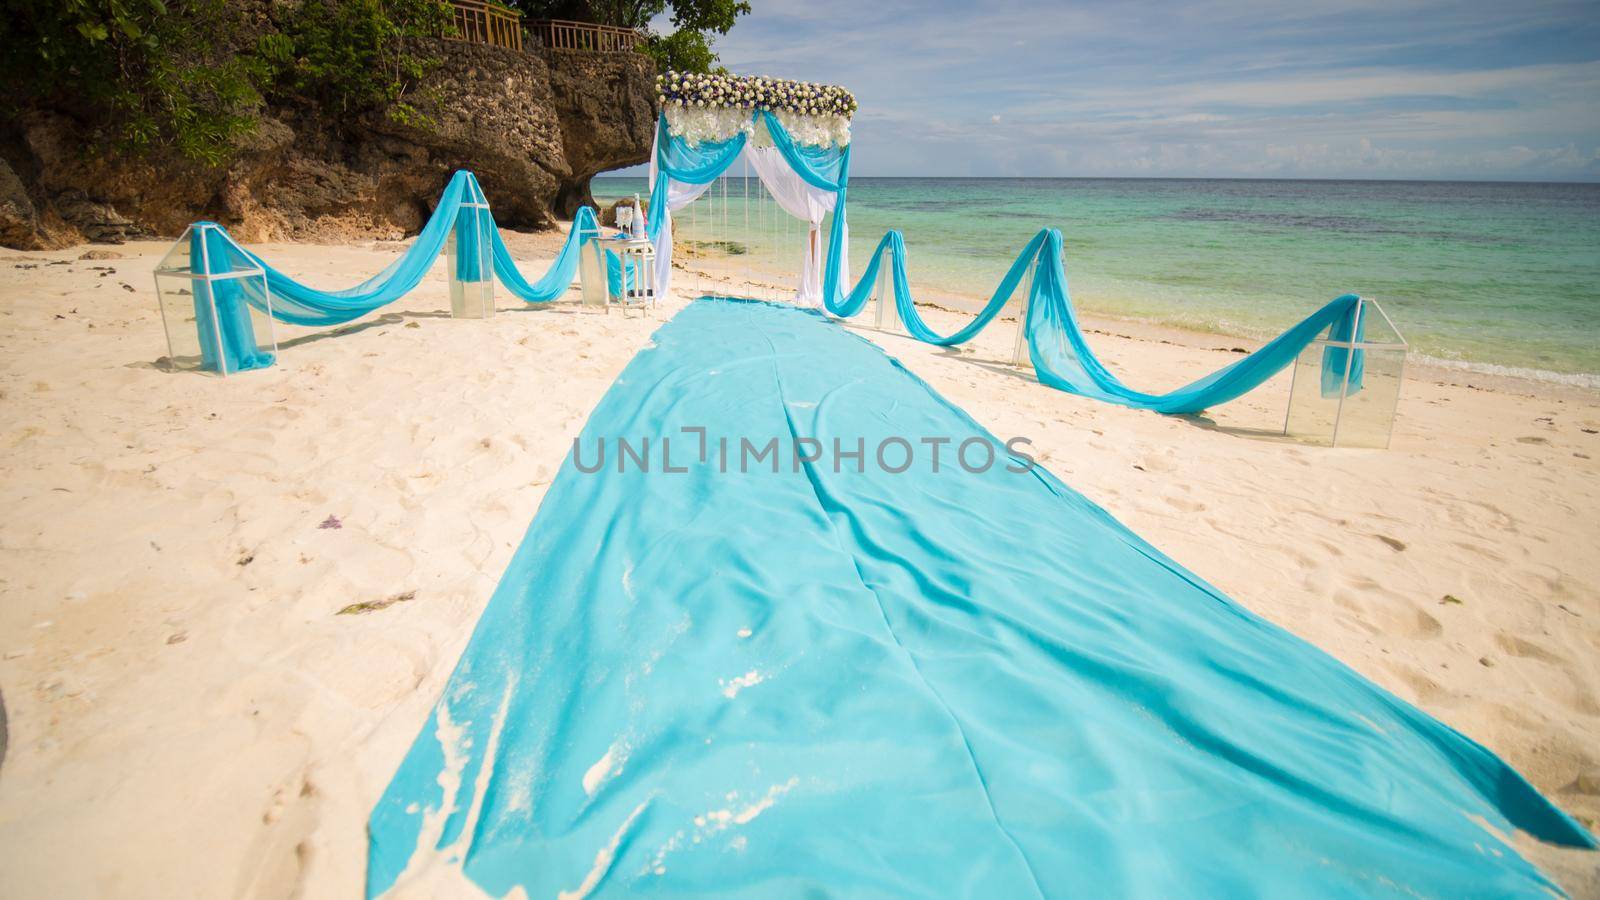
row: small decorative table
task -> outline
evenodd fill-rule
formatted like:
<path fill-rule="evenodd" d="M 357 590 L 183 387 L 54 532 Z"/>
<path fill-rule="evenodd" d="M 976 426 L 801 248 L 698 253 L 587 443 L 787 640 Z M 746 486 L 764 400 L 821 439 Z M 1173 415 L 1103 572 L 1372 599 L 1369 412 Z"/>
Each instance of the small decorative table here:
<path fill-rule="evenodd" d="M 656 260 L 652 243 L 647 240 L 619 236 L 599 239 L 602 248 L 618 255 L 621 263 L 621 277 L 618 283 L 612 286 L 617 290 L 609 290 L 609 299 L 622 307 L 625 315 L 629 309 L 637 308 L 647 312 L 656 304 Z"/>

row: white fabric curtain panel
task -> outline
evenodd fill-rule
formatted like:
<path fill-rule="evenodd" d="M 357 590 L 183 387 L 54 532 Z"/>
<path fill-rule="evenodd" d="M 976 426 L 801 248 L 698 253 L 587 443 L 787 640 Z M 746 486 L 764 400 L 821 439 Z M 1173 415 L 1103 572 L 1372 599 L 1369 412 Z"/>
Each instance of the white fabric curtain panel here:
<path fill-rule="evenodd" d="M 821 234 L 821 226 L 827 214 L 835 208 L 838 194 L 812 186 L 791 169 L 776 146 L 760 147 L 748 143 L 743 152 L 758 176 L 781 208 L 796 218 L 808 223 L 808 232 L 802 254 L 800 281 L 796 295 L 796 302 L 801 305 L 820 306 L 822 301 L 822 268 L 826 252 L 826 243 Z M 841 283 L 848 283 L 848 256 L 841 258 Z M 844 245 L 848 246 L 847 222 Z"/>
<path fill-rule="evenodd" d="M 663 220 L 664 226 L 652 237 L 657 269 L 655 287 L 658 297 L 666 296 L 670 288 L 673 246 L 672 212 L 685 207 L 697 199 L 716 182 L 689 184 L 668 178 L 667 212 Z M 656 143 L 660 140 L 657 132 L 651 151 L 648 185 L 654 185 L 657 175 L 657 150 Z"/>
<path fill-rule="evenodd" d="M 688 184 L 669 178 L 667 212 L 663 221 L 665 226 L 652 239 L 656 260 L 656 289 L 659 296 L 665 296 L 670 288 L 672 255 L 673 251 L 672 212 L 684 208 L 704 194 L 715 182 L 703 184 Z"/>

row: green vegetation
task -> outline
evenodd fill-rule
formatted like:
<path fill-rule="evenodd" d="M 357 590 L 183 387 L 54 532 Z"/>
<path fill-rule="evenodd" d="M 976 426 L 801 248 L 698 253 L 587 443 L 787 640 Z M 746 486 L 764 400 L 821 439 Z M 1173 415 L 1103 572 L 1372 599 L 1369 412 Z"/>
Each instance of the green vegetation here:
<path fill-rule="evenodd" d="M 296 94 L 317 100 L 325 110 L 342 116 L 383 108 L 391 119 L 408 124 L 426 124 L 426 120 L 410 102 L 417 85 L 441 60 L 414 52 L 409 39 L 446 34 L 453 27 L 451 8 L 441 0 L 303 0 L 281 33 L 264 38 L 257 50 L 276 64 L 279 74 L 278 82 Z"/>
<path fill-rule="evenodd" d="M 267 67 L 252 57 L 235 55 L 215 42 L 229 19 L 224 0 L 181 0 L 170 7 L 160 0 L 0 0 L 0 41 L 7 49 L 0 57 L 0 74 L 13 89 L 13 100 L 45 100 L 105 126 L 97 137 L 105 144 L 140 151 L 168 145 L 186 157 L 215 165 L 224 162 L 234 142 L 254 130 L 262 100 L 260 89 L 268 77 Z"/>
<path fill-rule="evenodd" d="M 515 0 L 511 3 L 530 19 L 563 19 L 646 30 L 651 35 L 645 49 L 661 69 L 688 72 L 708 72 L 721 70 L 711 45 L 717 36 L 726 35 L 739 17 L 752 11 L 746 0 Z M 673 30 L 670 34 L 657 32 L 649 27 L 654 19 L 670 10 Z"/>
<path fill-rule="evenodd" d="M 304 0 L 285 14 L 286 21 L 253 39 L 239 7 L 215 0 L 0 0 L 0 74 L 14 90 L 11 112 L 31 104 L 69 111 L 95 127 L 91 149 L 146 153 L 162 149 L 211 166 L 225 165 L 259 124 L 266 97 L 304 97 L 346 122 L 354 115 L 382 108 L 395 120 L 414 123 L 422 119 L 410 102 L 419 81 L 438 61 L 415 53 L 410 38 L 444 34 L 451 26 L 450 7 L 442 0 Z"/>
<path fill-rule="evenodd" d="M 91 125 L 89 152 L 168 152 L 210 166 L 226 165 L 258 126 L 266 102 L 311 103 L 342 123 L 378 109 L 402 124 L 427 124 L 416 104 L 418 85 L 440 61 L 419 51 L 414 39 L 448 34 L 453 16 L 446 0 L 303 0 L 289 7 L 230 3 L 226 0 L 0 0 L 0 75 L 12 91 L 11 102 L 0 109 L 0 121 L 31 106 L 62 110 Z M 670 13 L 671 32 L 651 32 L 646 51 L 663 68 L 695 73 L 720 70 L 712 43 L 752 9 L 746 0 L 511 0 L 528 18 L 561 18 L 649 30 L 651 21 Z M 272 16 L 277 21 L 250 21 L 251 14 Z"/>

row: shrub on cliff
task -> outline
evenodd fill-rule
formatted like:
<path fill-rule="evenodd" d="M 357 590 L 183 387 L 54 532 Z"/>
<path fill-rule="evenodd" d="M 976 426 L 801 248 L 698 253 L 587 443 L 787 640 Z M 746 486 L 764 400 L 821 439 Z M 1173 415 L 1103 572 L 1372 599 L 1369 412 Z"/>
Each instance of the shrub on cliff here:
<path fill-rule="evenodd" d="M 380 109 L 399 122 L 423 122 L 412 103 L 418 84 L 438 61 L 416 51 L 413 38 L 446 34 L 452 27 L 451 7 L 443 0 L 304 0 L 286 11 L 224 0 L 0 0 L 0 75 L 16 93 L 0 111 L 2 121 L 30 107 L 64 111 L 86 125 L 92 143 L 85 150 L 145 153 L 162 149 L 211 166 L 225 165 L 258 126 L 266 100 L 311 102 L 342 122 L 359 113 Z"/>
<path fill-rule="evenodd" d="M 175 0 L 170 6 L 160 0 L 2 0 L 0 8 L 0 75 L 13 90 L 11 109 L 30 102 L 68 111 L 89 124 L 101 147 L 144 151 L 168 146 L 187 158 L 213 164 L 223 163 L 238 140 L 254 130 L 262 101 L 260 88 L 269 75 L 269 68 L 251 54 L 237 54 L 217 36 L 231 33 L 234 16 L 222 0 Z"/>
<path fill-rule="evenodd" d="M 411 103 L 418 85 L 440 60 L 416 52 L 410 38 L 441 36 L 453 30 L 451 6 L 442 0 L 304 0 L 289 20 L 283 33 L 264 37 L 259 50 L 279 67 L 278 84 L 295 94 L 315 100 L 329 112 L 342 117 L 382 108 L 391 119 L 408 124 L 426 124 L 426 120 Z"/>

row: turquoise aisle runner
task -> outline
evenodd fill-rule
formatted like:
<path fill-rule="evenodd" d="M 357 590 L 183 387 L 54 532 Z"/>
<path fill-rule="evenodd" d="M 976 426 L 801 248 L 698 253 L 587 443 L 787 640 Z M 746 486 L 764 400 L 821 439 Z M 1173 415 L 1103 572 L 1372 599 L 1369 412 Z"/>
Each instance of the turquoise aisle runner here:
<path fill-rule="evenodd" d="M 987 432 L 872 345 L 810 312 L 739 301 L 699 301 L 662 328 L 597 406 L 581 438 L 585 466 L 606 440 L 606 471 L 583 475 L 569 457 L 487 608 L 438 706 L 370 818 L 369 894 L 401 884 L 432 894 L 464 877 L 496 898 L 521 887 L 529 897 L 633 894 L 1024 896 L 1540 895 L 1552 885 L 1496 835 L 1518 827 L 1549 840 L 1588 846 L 1592 839 L 1492 754 L 1215 591 L 1044 471 L 966 473 L 953 460 L 955 443 Z M 738 474 L 738 438 L 782 440 L 781 469 Z M 917 444 L 917 464 L 900 475 L 877 469 L 873 449 L 893 435 Z M 651 437 L 651 471 L 618 473 L 614 440 Z M 793 466 L 791 436 L 820 439 L 829 451 L 818 465 Z M 832 439 L 849 451 L 865 439 L 867 472 L 833 467 Z M 933 473 L 922 437 L 952 437 Z M 672 436 L 672 463 L 688 472 L 661 473 L 659 436 Z M 713 459 L 698 463 L 698 438 L 679 428 L 706 427 Z M 730 472 L 718 472 L 717 438 L 731 438 Z"/>

